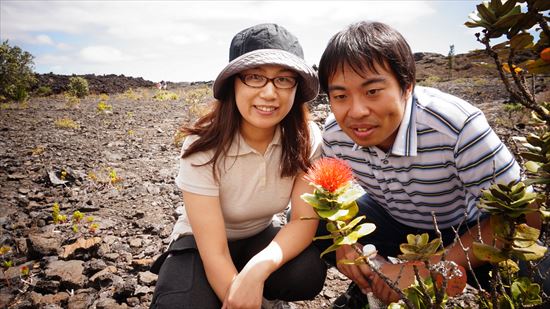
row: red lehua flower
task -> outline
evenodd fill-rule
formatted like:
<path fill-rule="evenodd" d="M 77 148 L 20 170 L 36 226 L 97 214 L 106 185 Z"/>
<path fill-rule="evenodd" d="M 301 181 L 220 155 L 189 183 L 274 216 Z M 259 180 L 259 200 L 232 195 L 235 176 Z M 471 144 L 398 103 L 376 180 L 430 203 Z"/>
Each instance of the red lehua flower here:
<path fill-rule="evenodd" d="M 351 180 L 353 179 L 352 171 L 348 164 L 343 159 L 329 158 L 322 158 L 317 160 L 309 170 L 307 174 L 304 178 L 308 181 L 317 184 L 329 192 L 333 192 L 345 185 Z"/>

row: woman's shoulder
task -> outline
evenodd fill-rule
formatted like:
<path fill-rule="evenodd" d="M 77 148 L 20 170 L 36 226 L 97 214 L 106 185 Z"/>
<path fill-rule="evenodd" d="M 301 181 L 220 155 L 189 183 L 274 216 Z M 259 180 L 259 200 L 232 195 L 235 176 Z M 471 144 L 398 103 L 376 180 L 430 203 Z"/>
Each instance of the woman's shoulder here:
<path fill-rule="evenodd" d="M 193 143 L 199 139 L 199 136 L 197 135 L 189 135 L 184 138 L 183 143 L 181 149 L 181 154 L 183 154 Z"/>

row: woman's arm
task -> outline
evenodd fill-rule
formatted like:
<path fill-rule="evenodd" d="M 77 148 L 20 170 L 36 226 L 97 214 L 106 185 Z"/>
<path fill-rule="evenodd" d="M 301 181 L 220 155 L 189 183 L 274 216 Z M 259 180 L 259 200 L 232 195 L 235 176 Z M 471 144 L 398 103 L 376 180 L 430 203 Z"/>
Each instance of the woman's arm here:
<path fill-rule="evenodd" d="M 232 261 L 228 247 L 224 221 L 219 200 L 219 197 L 205 196 L 183 191 L 183 198 L 188 217 L 206 273 L 207 278 L 212 288 L 220 300 L 224 299 L 230 285 L 237 274 L 236 268 Z"/>

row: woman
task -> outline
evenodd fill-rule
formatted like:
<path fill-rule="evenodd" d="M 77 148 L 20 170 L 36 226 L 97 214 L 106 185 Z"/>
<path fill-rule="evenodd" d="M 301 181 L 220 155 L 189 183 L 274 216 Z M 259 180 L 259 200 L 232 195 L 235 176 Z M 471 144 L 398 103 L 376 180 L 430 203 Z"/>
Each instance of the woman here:
<path fill-rule="evenodd" d="M 319 257 L 319 252 L 311 243 L 319 220 L 300 220 L 300 217 L 317 217 L 311 207 L 301 200 L 300 195 L 312 191 L 302 177 L 313 159 L 319 157 L 321 137 L 316 125 L 307 121 L 307 107 L 304 103 L 315 98 L 319 87 L 315 72 L 304 62 L 302 49 L 295 36 L 276 24 L 261 24 L 241 31 L 233 39 L 230 46 L 230 63 L 221 71 L 213 85 L 214 96 L 217 100 L 212 111 L 197 121 L 196 125 L 182 129 L 188 136 L 184 142 L 176 184 L 182 189 L 186 213 L 180 217 L 171 236 L 173 241 L 165 254 L 154 263 L 153 270 L 160 268 L 151 308 L 290 308 L 287 302 L 313 298 L 322 289 L 326 273 L 326 267 Z M 292 206 L 291 221 L 280 228 L 273 220 L 274 215 L 283 211 L 290 201 Z"/>

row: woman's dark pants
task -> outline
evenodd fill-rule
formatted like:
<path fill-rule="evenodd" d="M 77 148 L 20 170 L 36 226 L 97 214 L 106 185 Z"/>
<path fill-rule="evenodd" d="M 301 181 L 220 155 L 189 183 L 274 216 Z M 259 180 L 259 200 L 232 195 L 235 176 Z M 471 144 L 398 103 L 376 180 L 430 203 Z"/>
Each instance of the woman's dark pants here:
<path fill-rule="evenodd" d="M 159 275 L 150 308 L 160 309 L 169 308 L 195 308 L 199 309 L 220 308 L 222 304 L 210 286 L 193 236 L 184 236 L 171 244 L 169 249 L 153 266 L 152 272 L 157 271 Z M 271 300 L 276 299 L 288 301 L 294 301 L 312 299 L 322 290 L 326 274 L 326 264 L 319 257 L 320 252 L 314 245 L 310 245 L 300 254 L 269 276 L 264 285 L 264 297 Z M 272 225 L 258 234 L 249 238 L 228 242 L 231 257 L 239 272 L 252 257 L 265 248 L 276 235 L 280 228 Z"/>

